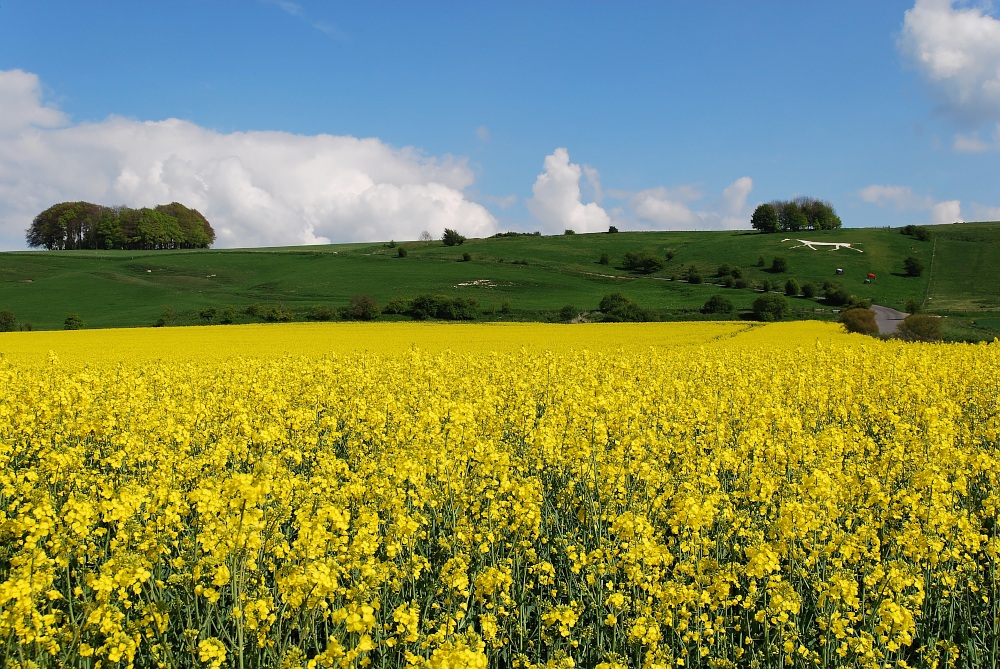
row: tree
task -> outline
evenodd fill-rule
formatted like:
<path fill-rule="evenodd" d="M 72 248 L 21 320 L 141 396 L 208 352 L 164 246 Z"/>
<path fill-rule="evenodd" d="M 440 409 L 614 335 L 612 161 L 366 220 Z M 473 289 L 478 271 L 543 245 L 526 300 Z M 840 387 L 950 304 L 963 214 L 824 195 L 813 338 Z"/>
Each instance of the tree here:
<path fill-rule="evenodd" d="M 798 296 L 800 289 L 798 282 L 793 278 L 789 278 L 786 282 L 784 288 L 784 292 L 786 296 L 790 297 L 794 297 Z"/>
<path fill-rule="evenodd" d="M 428 242 L 432 241 L 433 237 L 427 230 L 421 232 L 418 239 L 422 242 Z"/>
<path fill-rule="evenodd" d="M 154 208 L 131 209 L 124 206 L 109 207 L 83 202 L 67 202 L 54 205 L 37 215 L 26 233 L 26 241 L 29 247 L 43 247 L 50 250 L 103 249 L 164 249 L 209 247 L 215 240 L 215 233 L 206 219 L 198 212 L 176 202 Z"/>
<path fill-rule="evenodd" d="M 922 274 L 924 267 L 922 262 L 917 258 L 913 256 L 908 256 L 903 263 L 906 276 L 911 277 L 918 277 Z"/>
<path fill-rule="evenodd" d="M 609 265 L 610 261 L 610 256 L 607 251 L 603 251 L 599 259 L 599 264 L 604 265 Z"/>
<path fill-rule="evenodd" d="M 783 296 L 775 294 L 763 294 L 754 301 L 752 308 L 755 316 L 759 321 L 770 322 L 777 321 L 783 318 L 788 312 L 788 306 L 787 302 Z"/>
<path fill-rule="evenodd" d="M 610 322 L 643 322 L 652 320 L 652 315 L 629 297 L 621 293 L 614 293 L 603 296 L 598 309 L 604 314 L 604 320 Z"/>
<path fill-rule="evenodd" d="M 930 342 L 942 340 L 941 320 L 939 317 L 923 314 L 912 314 L 904 319 L 897 327 L 895 336 L 905 341 L 921 341 Z"/>
<path fill-rule="evenodd" d="M 829 202 L 824 201 L 809 197 L 800 197 L 794 201 L 806 218 L 808 227 L 815 230 L 821 230 L 838 229 L 842 226 L 842 222 Z"/>
<path fill-rule="evenodd" d="M 609 225 L 608 233 L 618 233 L 619 231 L 617 227 L 613 225 L 611 225 L 610 227 Z"/>
<path fill-rule="evenodd" d="M 644 274 L 649 274 L 663 269 L 665 265 L 664 261 L 648 250 L 634 252 L 626 252 L 623 259 L 623 267 L 627 270 Z"/>
<path fill-rule="evenodd" d="M 874 312 L 866 308 L 851 308 L 842 312 L 839 320 L 848 332 L 872 335 L 878 334 L 879 331 Z"/>
<path fill-rule="evenodd" d="M 775 201 L 773 204 L 777 212 L 779 230 L 786 232 L 797 232 L 809 227 L 809 220 L 796 201 Z"/>
<path fill-rule="evenodd" d="M 796 232 L 807 229 L 838 229 L 843 224 L 830 203 L 810 197 L 801 197 L 790 201 L 778 200 L 757 206 L 751 219 L 751 227 L 762 232 Z"/>
<path fill-rule="evenodd" d="M 85 324 L 82 318 L 76 314 L 71 314 L 64 320 L 64 330 L 77 330 L 85 328 Z"/>
<path fill-rule="evenodd" d="M 778 215 L 773 205 L 769 203 L 765 203 L 758 206 L 754 211 L 751 218 L 751 227 L 763 233 L 770 233 L 777 232 L 778 228 Z"/>
<path fill-rule="evenodd" d="M 459 234 L 455 229 L 445 228 L 442 238 L 443 243 L 447 246 L 454 246 L 463 244 L 466 239 L 463 235 Z"/>
<path fill-rule="evenodd" d="M 566 305 L 560 309 L 559 315 L 562 321 L 571 321 L 579 316 L 579 312 L 574 306 L 570 305 Z"/>
<path fill-rule="evenodd" d="M 772 273 L 782 273 L 787 272 L 788 268 L 788 264 L 786 258 L 782 257 L 775 257 L 772 262 L 772 264 L 769 271 Z"/>
<path fill-rule="evenodd" d="M 17 330 L 17 321 L 14 313 L 9 310 L 2 310 L 0 313 L 0 332 L 9 332 Z"/>
<path fill-rule="evenodd" d="M 370 295 L 363 294 L 361 295 L 355 295 L 350 298 L 348 305 L 344 311 L 344 318 L 351 320 L 357 320 L 368 321 L 375 320 L 381 313 L 381 309 L 377 301 Z"/>
<path fill-rule="evenodd" d="M 700 311 L 704 314 L 730 314 L 734 311 L 734 307 L 732 303 L 729 299 L 722 295 L 717 294 L 711 297 L 703 306 Z"/>

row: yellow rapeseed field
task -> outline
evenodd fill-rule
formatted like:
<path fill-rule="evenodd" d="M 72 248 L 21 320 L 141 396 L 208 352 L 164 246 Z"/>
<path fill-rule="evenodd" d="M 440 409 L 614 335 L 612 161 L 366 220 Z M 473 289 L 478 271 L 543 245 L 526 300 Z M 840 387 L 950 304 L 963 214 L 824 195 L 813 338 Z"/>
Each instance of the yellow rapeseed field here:
<path fill-rule="evenodd" d="M 1 334 L 0 363 L 0 667 L 358 667 L 608 669 L 686 667 L 994 667 L 1000 664 L 1000 487 L 1000 345 L 902 344 L 847 334 L 831 324 L 447 325 L 389 323 L 243 326 Z"/>

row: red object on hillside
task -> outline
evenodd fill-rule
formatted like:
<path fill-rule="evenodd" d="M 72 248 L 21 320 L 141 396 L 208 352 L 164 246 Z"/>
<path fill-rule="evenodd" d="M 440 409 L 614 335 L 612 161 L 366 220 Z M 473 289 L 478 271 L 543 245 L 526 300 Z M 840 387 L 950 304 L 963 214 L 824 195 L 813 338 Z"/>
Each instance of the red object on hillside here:
<path fill-rule="evenodd" d="M 868 273 L 868 275 L 867 275 L 869 279 L 875 279 L 876 277 L 877 276 L 873 273 Z"/>

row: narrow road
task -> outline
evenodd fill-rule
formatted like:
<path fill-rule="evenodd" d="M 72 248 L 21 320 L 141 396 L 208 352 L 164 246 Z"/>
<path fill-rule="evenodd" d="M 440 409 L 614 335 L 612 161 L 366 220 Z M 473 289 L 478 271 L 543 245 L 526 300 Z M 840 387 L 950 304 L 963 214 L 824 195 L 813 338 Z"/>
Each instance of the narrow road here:
<path fill-rule="evenodd" d="M 890 334 L 895 332 L 898 325 L 909 314 L 890 308 L 872 304 L 871 309 L 875 314 L 876 321 L 880 334 Z"/>

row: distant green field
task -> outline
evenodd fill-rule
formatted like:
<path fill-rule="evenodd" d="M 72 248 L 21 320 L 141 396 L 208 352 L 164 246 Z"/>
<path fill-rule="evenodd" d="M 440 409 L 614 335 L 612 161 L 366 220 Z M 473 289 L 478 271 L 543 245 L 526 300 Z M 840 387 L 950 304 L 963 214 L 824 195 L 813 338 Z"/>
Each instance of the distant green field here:
<path fill-rule="evenodd" d="M 475 298 L 483 319 L 551 320 L 566 304 L 582 311 L 595 310 L 604 294 L 621 291 L 665 319 L 700 318 L 699 308 L 714 294 L 724 293 L 740 311 L 749 309 L 765 280 L 780 291 L 789 277 L 818 289 L 827 281 L 838 283 L 855 296 L 903 310 L 909 300 L 927 311 L 950 316 L 956 326 L 973 332 L 996 333 L 1000 306 L 1000 222 L 933 226 L 930 241 L 919 241 L 889 228 L 802 232 L 794 236 L 810 242 L 847 242 L 853 248 L 807 247 L 781 233 L 766 235 L 748 231 L 698 232 L 635 232 L 470 239 L 462 246 L 446 247 L 440 242 L 400 242 L 408 257 L 397 258 L 398 248 L 386 243 L 229 250 L 10 252 L 0 254 L 0 306 L 36 329 L 60 329 L 69 313 L 79 314 L 90 328 L 151 326 L 167 311 L 175 324 L 206 322 L 212 308 L 240 314 L 250 305 L 281 305 L 300 319 L 314 306 L 343 307 L 353 295 L 369 294 L 382 304 L 428 294 Z M 670 259 L 663 270 L 645 277 L 622 269 L 624 253 L 646 250 Z M 793 317 L 835 318 L 821 299 L 791 298 Z M 723 288 L 714 276 L 722 263 L 742 267 L 749 289 Z M 919 278 L 903 276 L 903 258 L 917 256 L 926 268 Z M 779 275 L 767 272 L 776 256 L 786 258 L 788 271 Z M 684 280 L 692 266 L 703 277 L 699 285 Z M 611 263 L 602 266 L 598 259 L 606 251 Z M 869 271 L 877 278 L 865 283 Z"/>

